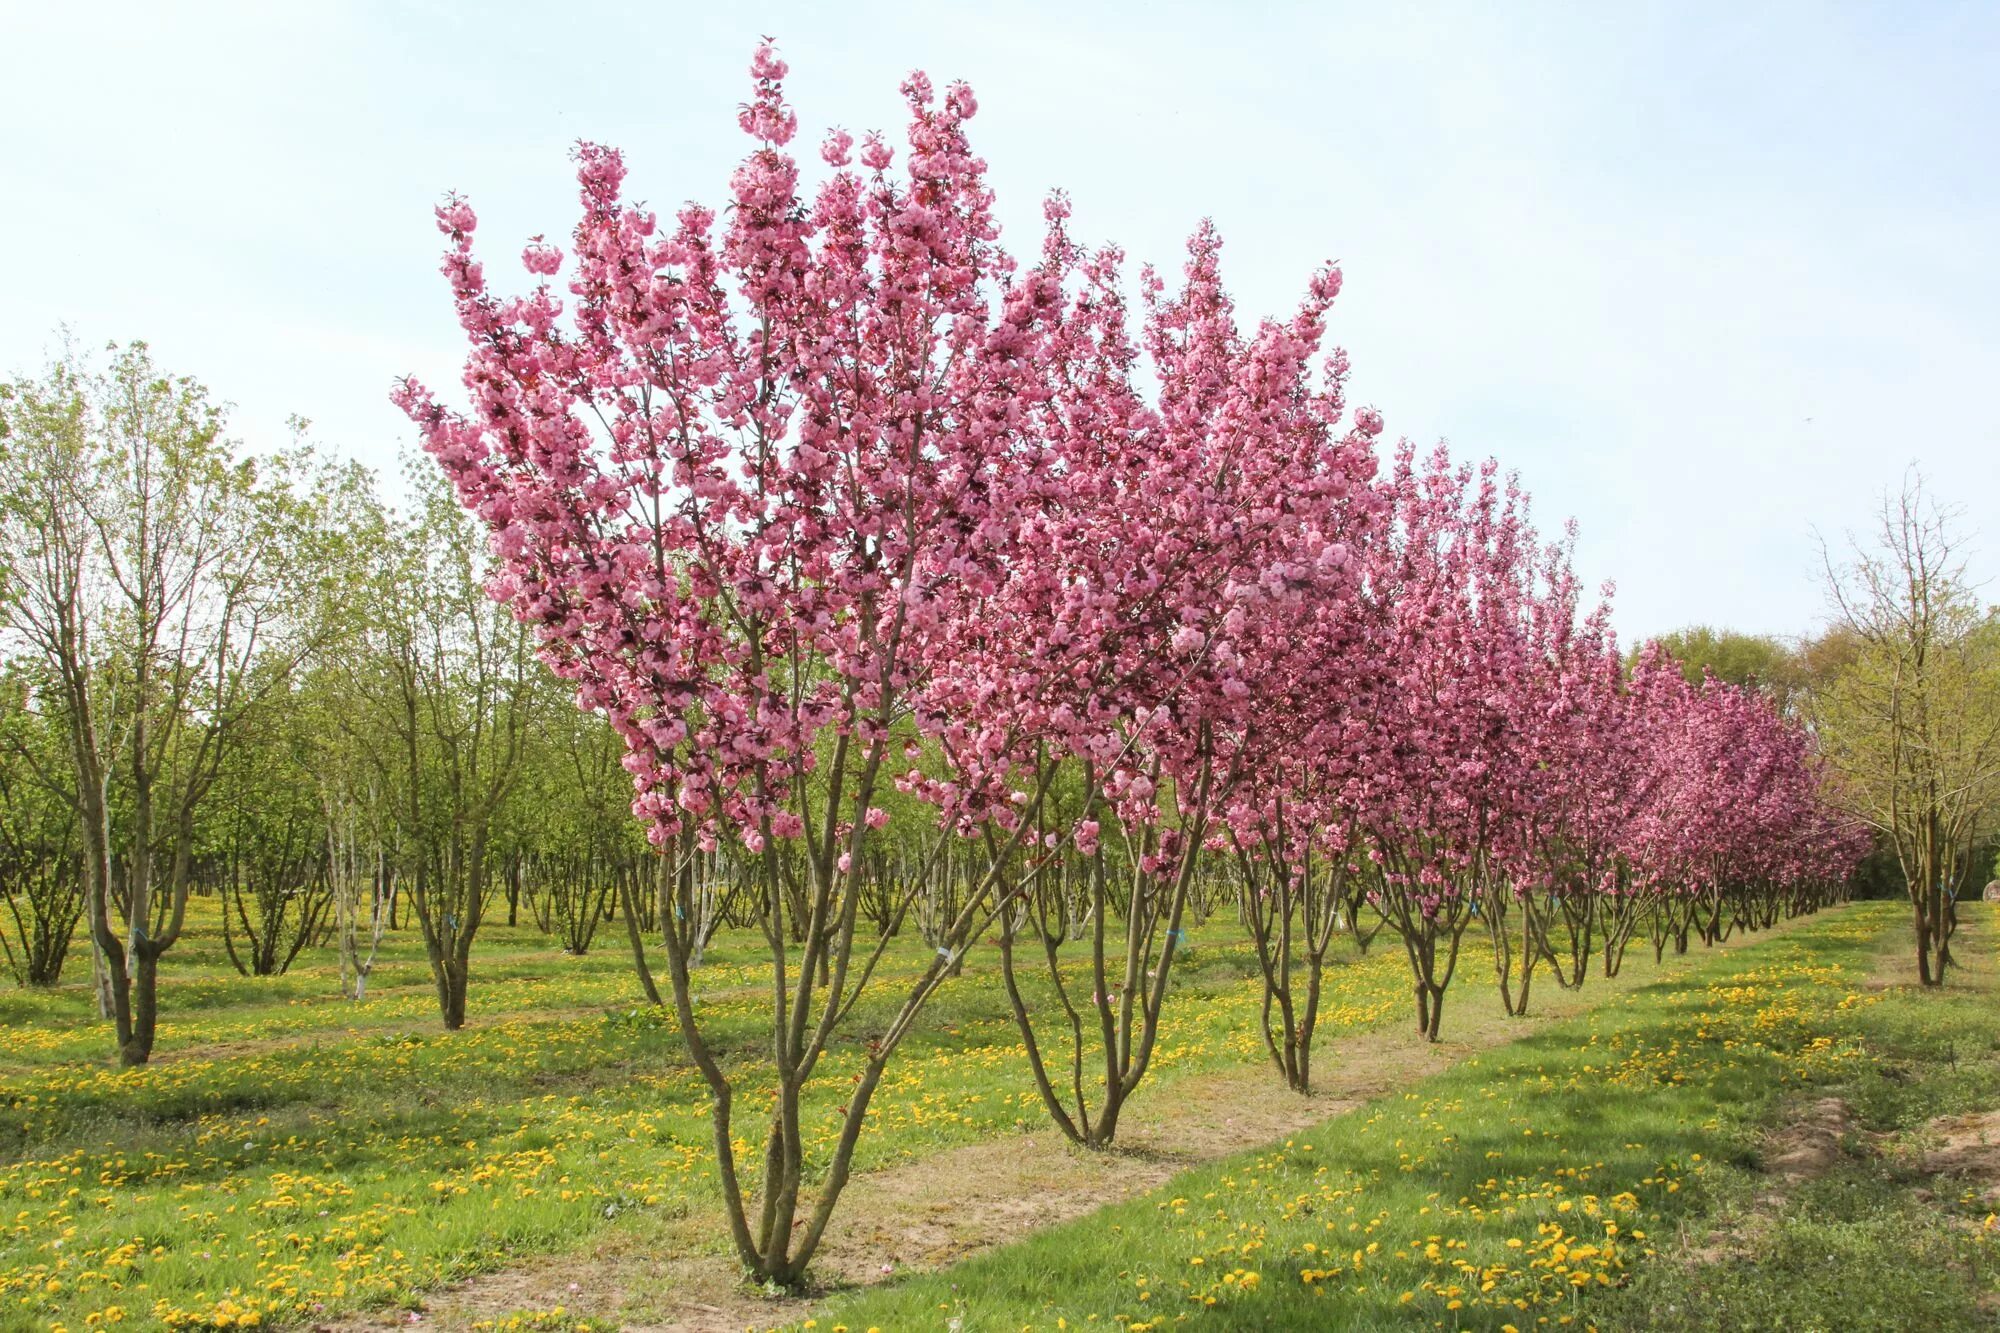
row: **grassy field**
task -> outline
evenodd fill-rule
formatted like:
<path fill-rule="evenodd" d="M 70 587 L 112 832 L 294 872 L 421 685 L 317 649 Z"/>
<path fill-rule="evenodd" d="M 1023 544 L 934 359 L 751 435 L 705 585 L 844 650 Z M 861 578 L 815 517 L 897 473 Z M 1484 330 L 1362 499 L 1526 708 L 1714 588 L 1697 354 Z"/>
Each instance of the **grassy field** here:
<path fill-rule="evenodd" d="M 1178 1177 L 1161 1190 L 937 1272 L 829 1298 L 802 1326 L 825 1330 L 1216 1327 L 1820 1327 L 1797 1312 L 1839 1310 L 1855 1277 L 1922 1268 L 1882 1316 L 1964 1327 L 1996 1284 L 1982 1204 L 1934 1187 L 1925 1202 L 1894 1151 L 1847 1159 L 1775 1200 L 1754 1164 L 1764 1127 L 1803 1097 L 1845 1097 L 1860 1134 L 1903 1135 L 1937 1114 L 2000 1105 L 1992 938 L 1982 917 L 1967 928 L 1967 974 L 1942 996 L 1878 985 L 1904 918 L 1888 905 L 1860 905 L 1801 924 L 1776 938 L 1655 972 L 1636 955 L 1624 985 L 1586 989 L 1582 1012 L 1254 1153 Z M 427 1290 L 537 1255 L 583 1254 L 634 1236 L 712 1234 L 705 1099 L 668 1026 L 641 1007 L 621 940 L 570 959 L 534 930 L 497 926 L 481 937 L 468 1030 L 439 1032 L 426 968 L 407 942 L 381 969 L 365 1003 L 340 1002 L 330 959 L 307 957 L 284 979 L 241 979 L 198 934 L 169 958 L 159 1058 L 149 1069 L 117 1070 L 81 986 L 46 994 L 0 991 L 0 1328 L 309 1326 L 350 1310 L 421 1307 Z M 1050 1141 L 997 985 L 975 966 L 945 991 L 877 1097 L 859 1168 L 875 1171 L 979 1143 Z M 1197 934 L 1142 1103 L 1223 1073 L 1265 1079 L 1249 959 L 1221 920 Z M 1325 1040 L 1407 1024 L 1407 972 L 1399 951 L 1381 948 L 1333 973 Z M 741 939 L 717 949 L 703 979 L 703 1007 L 750 1059 L 757 961 Z M 1482 956 L 1470 954 L 1446 1029 L 1502 1028 Z M 832 1055 L 811 1123 L 830 1137 L 852 1051 Z M 576 1329 L 589 1321 L 545 1302 L 491 1322 L 499 1328 Z"/>
<path fill-rule="evenodd" d="M 303 959 L 285 978 L 241 979 L 197 930 L 169 959 L 158 1057 L 150 1068 L 119 1070 L 82 985 L 47 993 L 0 992 L 0 1327 L 247 1327 L 417 1301 L 421 1291 L 519 1255 L 578 1247 L 634 1213 L 680 1214 L 710 1197 L 706 1096 L 664 1017 L 639 1005 L 629 955 L 614 946 L 571 959 L 530 928 L 488 927 L 475 956 L 471 1025 L 457 1034 L 439 1031 L 426 968 L 408 940 L 380 967 L 365 1003 L 341 1002 L 331 959 Z M 998 986 L 972 968 L 944 990 L 877 1095 L 858 1164 L 864 1170 L 1039 1122 L 1041 1117 Z M 1248 954 L 1196 938 L 1155 1064 L 1160 1078 L 1259 1059 Z M 747 1056 L 761 999 L 747 939 L 713 949 L 703 975 L 702 1008 Z M 1364 1028 L 1403 1014 L 1402 960 L 1382 951 L 1335 976 L 1327 1021 L 1333 1030 Z M 829 1054 L 810 1123 L 830 1142 L 854 1049 Z M 913 972 L 925 951 L 913 941 L 894 960 Z"/>
<path fill-rule="evenodd" d="M 1522 1329 L 1570 1325 L 1628 1329 L 1949 1329 L 1992 1326 L 2000 1278 L 1991 1208 L 1977 1182 L 1932 1179 L 1922 1169 L 1923 1125 L 1941 1114 L 2000 1106 L 1994 933 L 1982 915 L 1965 932 L 1966 969 L 1943 994 L 1882 984 L 1906 971 L 1902 909 L 1879 903 L 1848 908 L 1626 995 L 1269 1148 L 1183 1175 L 1152 1194 L 934 1274 L 832 1303 L 808 1328 L 1036 1329 L 1211 1327 L 1229 1329 Z M 1798 1109 L 1833 1098 L 1851 1113 L 1838 1148 L 1796 1181 L 1757 1169 Z"/>

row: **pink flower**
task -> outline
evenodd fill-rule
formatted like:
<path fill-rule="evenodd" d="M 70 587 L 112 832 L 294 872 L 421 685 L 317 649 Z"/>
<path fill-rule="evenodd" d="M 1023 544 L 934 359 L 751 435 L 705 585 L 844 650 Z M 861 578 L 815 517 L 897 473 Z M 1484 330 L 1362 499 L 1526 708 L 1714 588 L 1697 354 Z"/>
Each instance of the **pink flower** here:
<path fill-rule="evenodd" d="M 559 270 L 562 256 L 560 248 L 544 243 L 539 237 L 523 251 L 522 262 L 529 272 L 541 275 L 553 275 Z"/>

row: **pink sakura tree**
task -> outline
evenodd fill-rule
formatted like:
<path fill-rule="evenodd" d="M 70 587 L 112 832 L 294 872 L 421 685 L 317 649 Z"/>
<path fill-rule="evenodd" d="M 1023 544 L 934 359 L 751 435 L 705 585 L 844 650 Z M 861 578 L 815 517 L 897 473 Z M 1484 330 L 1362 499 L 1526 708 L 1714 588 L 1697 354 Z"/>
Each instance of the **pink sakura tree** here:
<path fill-rule="evenodd" d="M 1679 846 L 1680 751 L 1692 693 L 1676 661 L 1657 642 L 1642 645 L 1631 668 L 1620 711 L 1629 748 L 1631 775 L 1619 842 L 1628 881 L 1619 902 L 1634 923 L 1645 922 L 1659 959 L 1686 912 L 1685 898 L 1677 888 L 1686 869 Z M 1686 935 L 1679 931 L 1679 948 L 1685 950 Z"/>
<path fill-rule="evenodd" d="M 1618 840 L 1632 771 L 1630 734 L 1622 725 L 1618 648 L 1608 622 L 1608 600 L 1580 623 L 1575 620 L 1576 580 L 1569 568 L 1566 544 L 1548 569 L 1550 595 L 1536 621 L 1540 648 L 1537 699 L 1530 718 L 1532 809 L 1517 850 L 1514 874 L 1522 906 L 1524 955 L 1546 958 L 1561 987 L 1579 989 L 1587 976 L 1603 931 L 1607 972 L 1615 967 L 1631 925 L 1619 912 Z M 1520 999 L 1523 1010 L 1527 1000 L 1527 974 L 1524 970 Z"/>
<path fill-rule="evenodd" d="M 1767 723 L 1768 711 L 1750 694 L 1708 675 L 1690 694 L 1676 753 L 1672 787 L 1676 824 L 1679 898 L 1689 921 L 1705 945 L 1718 944 L 1746 922 L 1745 907 L 1760 836 L 1766 832 L 1759 817 L 1768 786 L 1778 779 L 1783 755 L 1775 744 L 1778 731 Z"/>
<path fill-rule="evenodd" d="M 1369 771 L 1357 790 L 1369 839 L 1383 871 L 1376 906 L 1405 947 L 1411 965 L 1419 1031 L 1434 1041 L 1438 1035 L 1445 992 L 1456 970 L 1465 932 L 1491 897 L 1496 856 L 1519 831 L 1528 778 L 1522 728 L 1528 665 L 1521 627 L 1524 564 L 1534 552 L 1520 497 L 1490 463 L 1478 469 L 1453 464 L 1441 447 L 1421 463 L 1407 444 L 1399 450 L 1391 482 L 1394 525 L 1376 552 L 1371 581 L 1386 621 L 1380 640 L 1391 674 L 1373 721 L 1380 734 Z"/>
<path fill-rule="evenodd" d="M 797 123 L 781 92 L 784 65 L 767 45 L 753 61 L 754 93 L 739 119 L 753 143 L 721 211 L 690 203 L 669 221 L 624 199 L 622 157 L 589 143 L 576 151 L 582 210 L 568 253 L 537 239 L 521 258 L 537 284 L 526 295 L 497 295 L 473 251 L 474 211 L 455 198 L 438 210 L 448 277 L 469 342 L 466 411 L 449 410 L 413 380 L 396 394 L 465 504 L 488 523 L 499 567 L 492 590 L 534 628 L 544 660 L 624 737 L 637 800 L 672 895 L 694 853 L 729 843 L 755 866 L 769 956 L 771 1066 L 752 1076 L 735 1073 L 712 1046 L 691 992 L 692 911 L 663 913 L 673 1000 L 682 1035 L 711 1092 L 713 1137 L 732 1240 L 745 1267 L 758 1279 L 795 1284 L 823 1236 L 883 1069 L 955 958 L 994 913 L 999 861 L 944 929 L 944 944 L 871 1029 L 829 1160 L 807 1164 L 804 1090 L 875 976 L 883 948 L 856 950 L 861 868 L 885 817 L 877 803 L 933 672 L 956 651 L 949 589 L 986 593 L 1006 578 L 1018 513 L 1038 485 L 1027 427 L 1050 396 L 1045 364 L 1064 336 L 1059 285 L 1020 270 L 997 246 L 991 194 L 964 132 L 977 104 L 963 85 L 939 95 L 920 73 L 902 85 L 911 117 L 901 170 L 887 142 L 832 133 L 819 150 L 828 172 L 809 197 L 789 148 Z M 740 1160 L 735 1108 L 746 1091 L 763 1126 L 760 1160 Z M 788 874 L 802 879 L 803 938 L 788 940 L 779 886 Z M 815 1198 L 803 1194 L 810 1169 L 822 1175 Z"/>
<path fill-rule="evenodd" d="M 1768 928 L 1777 922 L 1797 881 L 1812 878 L 1813 867 L 1801 857 L 1813 846 L 1812 833 L 1831 817 L 1820 800 L 1822 777 L 1813 757 L 1810 739 L 1800 725 L 1779 716 L 1761 695 L 1751 690 L 1721 685 L 1720 691 L 1738 739 L 1732 804 L 1727 812 L 1733 843 L 1714 873 L 1729 889 L 1728 922 L 1711 933 Z"/>
<path fill-rule="evenodd" d="M 941 669 L 934 680 L 948 799 L 985 791 L 984 809 L 956 811 L 1007 883 L 1023 885 L 999 921 L 1001 973 L 1044 1106 L 1067 1137 L 1093 1147 L 1113 1141 L 1122 1109 L 1148 1069 L 1185 921 L 1190 884 L 1213 840 L 1215 812 L 1245 768 L 1225 736 L 1270 679 L 1258 642 L 1277 622 L 1338 613 L 1358 595 L 1356 550 L 1374 510 L 1371 412 L 1342 428 L 1344 357 L 1322 352 L 1326 312 L 1339 288 L 1336 270 L 1318 274 L 1294 317 L 1241 332 L 1219 279 L 1220 239 L 1206 226 L 1191 240 L 1184 284 L 1172 295 L 1148 272 L 1143 330 L 1131 334 L 1115 249 L 1086 254 L 1067 238 L 1057 203 L 1043 269 L 1064 272 L 1073 295 L 1041 429 L 1043 489 L 1019 511 L 1022 556 L 994 598 L 967 601 L 960 662 L 976 673 L 970 684 Z M 1159 386 L 1151 397 L 1134 384 L 1142 352 Z M 1007 847 L 1002 837 L 1024 816 L 1036 835 Z M 924 793 L 931 780 L 913 771 L 906 787 Z M 1033 1004 L 1031 987 L 1052 995 L 1053 1007 Z"/>
<path fill-rule="evenodd" d="M 1769 926 L 1786 910 L 1809 910 L 1839 894 L 1865 847 L 1854 830 L 1831 814 L 1809 739 L 1797 725 L 1780 717 L 1762 695 L 1709 677 L 1689 686 L 1672 657 L 1652 643 L 1643 648 L 1633 669 L 1628 697 L 1633 729 L 1643 738 L 1622 854 L 1637 896 L 1645 897 L 1656 957 L 1670 945 L 1685 953 L 1691 935 L 1708 944 L 1719 943 L 1735 930 Z"/>
<path fill-rule="evenodd" d="M 1267 1007 L 1283 1017 L 1284 1036 L 1265 1030 L 1277 1064 L 1296 1083 L 1303 1026 L 1287 998 L 1288 919 L 1296 901 L 1317 904 L 1307 917 L 1339 919 L 1333 899 L 1357 883 L 1410 957 L 1420 1030 L 1433 1039 L 1468 928 L 1483 921 L 1505 1010 L 1524 1014 L 1537 968 L 1546 963 L 1564 987 L 1580 987 L 1602 938 L 1606 972 L 1615 972 L 1641 921 L 1683 949 L 1689 929 L 1715 944 L 1733 929 L 1769 925 L 1787 905 L 1814 906 L 1851 865 L 1851 843 L 1825 835 L 1807 849 L 1797 832 L 1827 817 L 1807 738 L 1777 715 L 1764 695 L 1711 682 L 1692 689 L 1658 648 L 1647 648 L 1627 679 L 1604 602 L 1583 616 L 1571 534 L 1545 545 L 1529 525 L 1526 498 L 1492 466 L 1455 466 L 1441 447 L 1422 460 L 1405 444 L 1387 486 L 1392 512 L 1368 545 L 1364 598 L 1339 612 L 1327 645 L 1303 627 L 1265 650 L 1259 705 L 1285 723 L 1263 738 L 1261 763 L 1246 765 L 1230 824 L 1245 883 L 1244 917 L 1265 968 Z M 1329 888 L 1315 891 L 1299 877 L 1306 847 L 1315 853 Z M 1338 685 L 1309 687 L 1319 706 L 1298 696 L 1315 671 L 1338 677 Z M 1306 930 L 1308 976 L 1327 934 Z M 1368 645 L 1359 662 L 1337 667 L 1352 644 Z M 1270 739 L 1307 738 L 1294 752 Z"/>
<path fill-rule="evenodd" d="M 1357 485 L 1347 495 L 1339 545 L 1322 547 L 1311 562 L 1325 583 L 1299 606 L 1276 606 L 1256 619 L 1243 643 L 1245 657 L 1256 665 L 1249 688 L 1219 716 L 1211 734 L 1236 778 L 1223 802 L 1223 844 L 1239 875 L 1239 914 L 1256 953 L 1261 983 L 1260 1029 L 1268 1052 L 1287 1085 L 1302 1093 L 1311 1091 L 1313 1048 L 1328 952 L 1345 935 L 1364 950 L 1383 919 L 1366 904 L 1380 884 L 1378 868 L 1367 856 L 1363 793 L 1384 742 L 1378 721 L 1386 707 L 1391 665 L 1384 651 L 1384 616 L 1371 594 L 1366 554 L 1378 549 L 1389 514 L 1390 491 L 1380 484 Z M 1371 438 L 1381 423 L 1372 413 L 1363 413 L 1358 424 Z M 1373 925 L 1362 925 L 1364 909 L 1374 916 Z"/>
<path fill-rule="evenodd" d="M 1589 627 L 1579 623 L 1580 585 L 1572 567 L 1573 529 L 1558 543 L 1541 546 L 1526 523 L 1524 499 L 1513 502 L 1521 514 L 1517 533 L 1504 549 L 1514 556 L 1479 596 L 1493 623 L 1491 632 L 1516 645 L 1504 658 L 1510 665 L 1514 720 L 1508 803 L 1494 832 L 1480 907 L 1492 947 L 1495 976 L 1504 1010 L 1515 1016 L 1526 1014 L 1537 966 L 1547 960 L 1562 982 L 1580 984 L 1576 956 L 1591 923 L 1585 894 L 1575 885 L 1565 815 L 1573 803 L 1563 771 L 1571 762 L 1583 762 L 1586 677 L 1581 668 L 1591 639 L 1607 632 L 1603 607 Z M 1554 924 L 1570 937 L 1560 956 L 1551 938 Z"/>
<path fill-rule="evenodd" d="M 1550 822 L 1539 831 L 1551 881 L 1556 883 L 1567 951 L 1557 948 L 1557 973 L 1567 987 L 1582 984 L 1594 936 L 1606 978 L 1619 973 L 1628 944 L 1645 919 L 1650 898 L 1636 884 L 1627 852 L 1632 822 L 1652 775 L 1635 676 L 1628 678 L 1615 637 L 1595 618 L 1576 667 L 1580 688 L 1565 745 L 1551 755 L 1542 775 L 1550 790 Z"/>
<path fill-rule="evenodd" d="M 1266 617 L 1259 623 L 1259 685 L 1219 732 L 1241 777 L 1225 805 L 1227 847 L 1240 875 L 1240 914 L 1255 950 L 1262 983 L 1260 1026 L 1267 1050 L 1288 1086 L 1303 1093 L 1311 1090 L 1312 1055 L 1327 954 L 1344 934 L 1364 948 L 1375 928 L 1360 925 L 1367 898 L 1381 882 L 1366 852 L 1359 793 L 1380 740 L 1372 721 L 1382 707 L 1388 665 L 1380 653 L 1379 617 L 1365 601 L 1321 597 L 1299 614 Z M 1384 493 L 1370 491 L 1371 508 L 1380 508 Z"/>

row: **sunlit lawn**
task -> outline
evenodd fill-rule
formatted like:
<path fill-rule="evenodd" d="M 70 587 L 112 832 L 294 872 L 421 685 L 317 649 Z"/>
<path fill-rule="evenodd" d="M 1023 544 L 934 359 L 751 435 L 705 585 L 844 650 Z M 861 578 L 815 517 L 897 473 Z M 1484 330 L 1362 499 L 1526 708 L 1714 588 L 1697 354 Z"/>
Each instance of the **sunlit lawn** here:
<path fill-rule="evenodd" d="M 245 1327 L 415 1299 L 421 1290 L 519 1254 L 575 1247 L 631 1210 L 683 1210 L 709 1197 L 707 1101 L 668 1023 L 641 1005 L 621 926 L 584 959 L 564 957 L 534 929 L 488 926 L 475 953 L 471 1026 L 455 1035 L 438 1030 L 427 971 L 412 939 L 400 940 L 360 1004 L 341 1002 L 331 956 L 305 956 L 285 978 L 239 978 L 198 926 L 168 960 L 159 1055 L 151 1068 L 119 1070 L 81 984 L 50 994 L 0 994 L 0 1322 Z M 945 989 L 877 1095 L 858 1163 L 861 1169 L 1038 1122 L 1041 1116 L 1000 991 L 978 960 Z M 1249 959 L 1223 920 L 1196 934 L 1164 1026 L 1156 1077 L 1260 1060 Z M 742 1060 L 762 1051 L 752 1032 L 762 999 L 752 938 L 739 934 L 713 949 L 701 977 L 702 1009 Z M 1400 956 L 1383 950 L 1334 974 L 1326 1023 L 1332 1033 L 1402 1018 L 1405 987 Z M 830 1143 L 858 1046 L 830 1053 L 811 1105 L 814 1132 Z M 898 942 L 883 998 L 926 958 L 921 943 Z M 851 1031 L 870 1030 L 865 1008 Z"/>
<path fill-rule="evenodd" d="M 1986 1208 L 1974 1198 L 1928 1208 L 1926 1225 L 1911 1225 L 1912 1195 L 1878 1170 L 1831 1212 L 1808 1190 L 1777 1231 L 1752 1235 L 1745 1256 L 1691 1270 L 1679 1252 L 1703 1233 L 1705 1215 L 1770 1186 L 1750 1168 L 1758 1127 L 1806 1092 L 1848 1096 L 1873 1129 L 1908 1128 L 1939 1112 L 1993 1105 L 2000 1092 L 1991 936 L 1981 916 L 1967 934 L 1978 965 L 1942 995 L 1868 985 L 1875 961 L 1906 927 L 1903 908 L 1871 903 L 1847 908 L 1627 995 L 1262 1151 L 1187 1173 L 1160 1190 L 953 1267 L 829 1304 L 817 1328 L 1039 1329 L 1207 1327 L 1222 1329 L 1523 1329 L 1554 1326 L 1713 1328 L 1960 1328 L 1991 1317 L 1977 1302 L 2000 1287 Z M 1891 1081 L 1876 1071 L 1884 1060 L 1904 1071 Z"/>
<path fill-rule="evenodd" d="M 489 926 L 476 953 L 470 1028 L 444 1034 L 415 939 L 397 938 L 363 1003 L 341 1002 L 331 956 L 307 954 L 286 978 L 239 978 L 201 922 L 169 960 L 159 1058 L 151 1068 L 119 1070 L 81 983 L 50 994 L 0 993 L 0 1327 L 240 1327 L 303 1322 L 343 1310 L 417 1304 L 427 1288 L 525 1256 L 586 1248 L 600 1229 L 712 1209 L 706 1097 L 669 1024 L 641 1004 L 620 926 L 586 958 L 565 957 L 533 927 Z M 1496 1328 L 1666 1318 L 1658 1290 L 1640 1307 L 1617 1288 L 1656 1282 L 1648 1258 L 1683 1221 L 1727 1199 L 1760 1120 L 1800 1088 L 1857 1085 L 1874 1051 L 1952 1047 L 1959 1084 L 1927 1086 L 1873 1112 L 1885 1125 L 1923 1118 L 1940 1099 L 1972 1104 L 1995 1090 L 1990 967 L 1941 997 L 1867 987 L 1866 974 L 1903 919 L 1890 905 L 1858 905 L 1725 955 L 1688 960 L 1675 979 L 1585 991 L 1590 1010 L 1263 1151 L 1188 1174 L 1164 1191 L 928 1276 L 832 1300 L 817 1328 L 1153 1328 L 1188 1320 L 1217 1328 L 1382 1327 Z M 987 954 L 977 953 L 891 1067 L 861 1145 L 861 1170 L 1045 1124 Z M 1237 1066 L 1264 1075 L 1250 959 L 1225 917 L 1198 930 L 1171 1000 L 1150 1094 L 1188 1074 Z M 1388 940 L 1365 959 L 1344 951 L 1330 978 L 1323 1041 L 1408 1019 L 1407 964 Z M 701 975 L 702 1008 L 740 1069 L 759 1059 L 759 943 L 742 934 L 719 941 Z M 858 1045 L 832 1052 L 810 1106 L 814 1134 L 830 1143 Z M 1481 942 L 1473 942 L 1446 1018 L 1494 1006 Z M 882 1001 L 926 958 L 915 939 L 896 943 Z M 1640 983 L 1656 974 L 1643 945 L 1627 965 Z M 1969 1298 L 1960 1282 L 1931 1304 L 1949 1313 Z"/>

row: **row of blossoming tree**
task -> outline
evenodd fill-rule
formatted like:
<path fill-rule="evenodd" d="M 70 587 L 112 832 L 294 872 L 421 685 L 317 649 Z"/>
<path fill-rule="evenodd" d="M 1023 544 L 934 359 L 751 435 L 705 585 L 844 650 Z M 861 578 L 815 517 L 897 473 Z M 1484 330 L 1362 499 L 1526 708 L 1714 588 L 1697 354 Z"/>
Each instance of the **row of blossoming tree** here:
<path fill-rule="evenodd" d="M 503 296 L 473 254 L 474 210 L 455 196 L 439 208 L 447 275 L 470 346 L 462 411 L 409 380 L 396 393 L 464 503 L 489 526 L 498 566 L 490 590 L 532 628 L 542 660 L 622 736 L 640 818 L 658 852 L 666 962 L 679 1029 L 713 1096 L 713 1137 L 735 1248 L 757 1278 L 795 1282 L 823 1237 L 879 1079 L 927 1001 L 974 945 L 991 939 L 1047 1112 L 1073 1140 L 1105 1145 L 1149 1064 L 1197 881 L 1227 867 L 1265 976 L 1265 1039 L 1288 1082 L 1307 1090 L 1322 970 L 1335 936 L 1388 930 L 1408 952 L 1418 1025 L 1433 1040 L 1468 931 L 1483 921 L 1507 1008 L 1524 1012 L 1538 966 L 1572 987 L 1646 930 L 1662 952 L 1817 904 L 1843 880 L 1856 846 L 1821 808 L 1809 745 L 1755 696 L 1712 681 L 1694 688 L 1655 650 L 1627 674 L 1601 608 L 1585 612 L 1568 540 L 1539 538 L 1520 490 L 1497 470 L 1399 446 L 1380 467 L 1381 416 L 1343 403 L 1346 358 L 1325 341 L 1341 273 L 1322 268 L 1288 317 L 1240 322 L 1222 283 L 1215 230 L 1197 230 L 1179 283 L 1142 270 L 1131 305 L 1123 254 L 1076 240 L 1063 197 L 1049 199 L 1039 253 L 1022 261 L 1001 250 L 985 165 L 967 143 L 973 93 L 909 77 L 907 147 L 833 132 L 808 190 L 776 54 L 763 47 L 740 123 L 754 142 L 720 210 L 690 203 L 669 219 L 625 200 L 622 156 L 590 143 L 576 152 L 583 210 L 567 252 L 538 238 L 523 254 L 530 290 Z M 770 1064 L 750 1071 L 712 1043 L 692 995 L 702 858 L 724 854 L 754 888 L 770 962 Z M 860 930 L 882 892 L 878 849 L 891 838 L 916 865 L 911 896 L 944 860 L 962 868 L 946 911 L 930 904 L 928 963 L 914 971 L 881 968 L 889 938 Z M 805 1160 L 801 1095 L 871 986 L 881 986 L 830 1160 Z M 760 1163 L 746 1155 L 738 1111 L 764 1121 Z"/>

